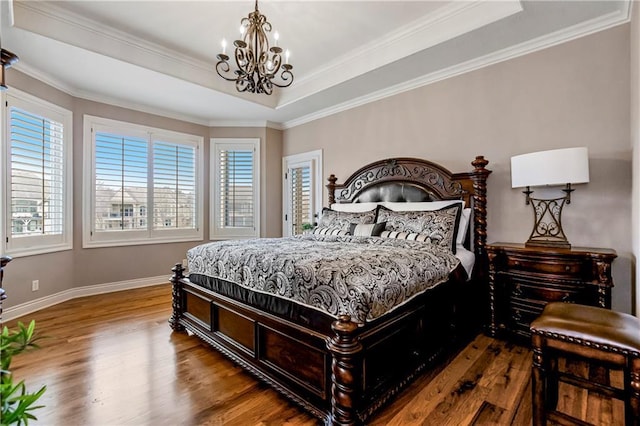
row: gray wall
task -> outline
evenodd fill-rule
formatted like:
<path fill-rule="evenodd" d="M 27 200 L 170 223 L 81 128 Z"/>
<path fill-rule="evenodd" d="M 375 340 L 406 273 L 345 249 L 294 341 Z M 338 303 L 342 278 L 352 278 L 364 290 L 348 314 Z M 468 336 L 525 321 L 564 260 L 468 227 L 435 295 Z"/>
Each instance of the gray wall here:
<path fill-rule="evenodd" d="M 209 141 L 211 137 L 256 137 L 261 139 L 262 167 L 262 190 L 261 227 L 263 236 L 281 236 L 281 222 L 282 186 L 280 182 L 282 150 L 282 131 L 261 128 L 213 128 L 86 100 L 71 96 L 15 70 L 10 70 L 7 76 L 8 85 L 73 111 L 73 211 L 74 223 L 73 250 L 47 254 L 15 258 L 6 269 L 4 286 L 9 297 L 2 305 L 7 308 L 82 286 L 110 283 L 165 275 L 169 276 L 172 265 L 184 259 L 186 251 L 199 242 L 155 244 L 120 247 L 82 249 L 83 114 L 86 114 L 202 136 L 204 140 L 204 240 L 209 240 Z M 40 289 L 36 292 L 31 292 L 31 280 L 40 280 Z"/>
<path fill-rule="evenodd" d="M 613 308 L 627 312 L 631 310 L 632 251 L 630 230 L 631 216 L 631 190 L 630 99 L 629 24 L 612 29 L 407 92 L 286 130 L 284 134 L 284 156 L 323 148 L 324 177 L 334 172 L 341 182 L 360 166 L 379 159 L 397 156 L 414 156 L 433 160 L 456 172 L 471 170 L 470 161 L 478 154 L 486 156 L 493 173 L 488 180 L 488 241 L 525 242 L 533 225 L 532 213 L 520 190 L 510 188 L 510 157 L 517 154 L 564 147 L 588 146 L 590 154 L 590 183 L 576 186 L 571 203 L 564 211 L 563 222 L 569 241 L 576 246 L 609 247 L 617 250 L 619 257 L 614 264 Z"/>

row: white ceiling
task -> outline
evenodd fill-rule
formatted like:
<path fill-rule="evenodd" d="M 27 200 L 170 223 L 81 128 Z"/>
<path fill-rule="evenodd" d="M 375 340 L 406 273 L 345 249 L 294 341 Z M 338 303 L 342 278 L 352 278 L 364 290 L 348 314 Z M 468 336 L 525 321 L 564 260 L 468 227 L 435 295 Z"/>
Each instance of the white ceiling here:
<path fill-rule="evenodd" d="M 287 128 L 371 101 L 547 47 L 627 22 L 630 14 L 631 1 L 585 1 L 565 0 L 545 1 L 489 0 L 459 1 L 292 1 L 262 0 L 258 7 L 280 34 L 280 46 L 290 50 L 295 80 L 290 88 L 276 89 L 272 96 L 237 93 L 233 84 L 216 75 L 215 68 L 222 38 L 230 41 L 237 37 L 240 20 L 254 9 L 251 1 L 103 1 L 97 0 L 65 1 L 2 0 L 2 46 L 21 57 L 15 68 L 75 96 L 208 125 L 264 125 Z"/>

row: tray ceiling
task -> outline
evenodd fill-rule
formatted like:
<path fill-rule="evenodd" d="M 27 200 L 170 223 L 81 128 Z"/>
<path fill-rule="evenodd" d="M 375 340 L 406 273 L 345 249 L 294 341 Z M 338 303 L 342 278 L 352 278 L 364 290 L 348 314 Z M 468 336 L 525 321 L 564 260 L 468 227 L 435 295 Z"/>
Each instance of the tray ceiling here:
<path fill-rule="evenodd" d="M 631 3 L 627 1 L 523 1 L 511 0 L 489 1 L 260 1 L 259 7 L 280 34 L 280 45 L 290 49 L 295 81 L 291 87 L 277 90 L 270 96 L 237 93 L 233 84 L 220 79 L 214 69 L 222 38 L 232 40 L 237 36 L 240 19 L 253 10 L 253 1 L 20 1 L 13 0 L 2 7 L 2 46 L 21 56 L 17 69 L 75 96 L 208 125 L 265 125 L 286 128 L 368 102 L 608 28 L 628 21 Z"/>

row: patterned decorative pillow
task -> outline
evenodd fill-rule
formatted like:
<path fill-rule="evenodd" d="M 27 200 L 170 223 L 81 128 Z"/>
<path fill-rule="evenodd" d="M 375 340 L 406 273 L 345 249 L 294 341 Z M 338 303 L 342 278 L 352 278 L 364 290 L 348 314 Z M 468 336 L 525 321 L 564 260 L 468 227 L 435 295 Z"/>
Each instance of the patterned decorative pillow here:
<path fill-rule="evenodd" d="M 379 222 L 381 223 L 369 224 L 360 224 L 352 223 L 350 226 L 349 234 L 355 236 L 361 236 L 365 237 L 372 236 L 379 236 L 385 230 L 386 222 Z"/>
<path fill-rule="evenodd" d="M 316 227 L 313 231 L 313 234 L 321 235 L 325 235 L 342 236 L 349 235 L 351 234 L 347 231 L 336 228 Z"/>
<path fill-rule="evenodd" d="M 348 232 L 350 228 L 351 223 L 362 224 L 372 224 L 376 222 L 377 209 L 365 212 L 339 212 L 325 207 L 323 210 L 322 216 L 319 221 L 318 228 L 337 228 Z"/>
<path fill-rule="evenodd" d="M 388 209 L 382 206 L 378 208 L 378 222 L 386 221 L 386 231 L 393 231 L 404 234 L 424 234 L 426 238 L 417 240 L 433 243 L 443 248 L 447 248 L 456 254 L 456 237 L 461 215 L 462 204 L 455 204 L 438 210 L 426 211 L 407 211 L 399 212 Z M 403 238 L 397 236 L 391 238 Z M 419 237 L 414 237 L 411 239 L 416 239 Z"/>

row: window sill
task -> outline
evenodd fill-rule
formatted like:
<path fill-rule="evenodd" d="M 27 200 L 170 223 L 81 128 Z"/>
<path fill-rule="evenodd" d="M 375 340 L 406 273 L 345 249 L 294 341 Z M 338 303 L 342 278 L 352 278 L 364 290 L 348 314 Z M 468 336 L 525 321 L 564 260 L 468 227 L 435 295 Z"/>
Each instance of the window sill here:
<path fill-rule="evenodd" d="M 159 244 L 176 243 L 198 241 L 203 241 L 203 235 L 198 235 L 196 236 L 175 237 L 167 238 L 162 238 L 146 239 L 142 240 L 138 239 L 127 239 L 103 241 L 83 241 L 83 248 L 99 248 L 110 247 L 133 246 L 142 245 Z"/>

